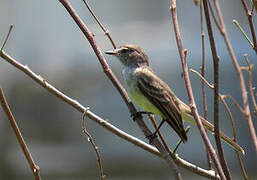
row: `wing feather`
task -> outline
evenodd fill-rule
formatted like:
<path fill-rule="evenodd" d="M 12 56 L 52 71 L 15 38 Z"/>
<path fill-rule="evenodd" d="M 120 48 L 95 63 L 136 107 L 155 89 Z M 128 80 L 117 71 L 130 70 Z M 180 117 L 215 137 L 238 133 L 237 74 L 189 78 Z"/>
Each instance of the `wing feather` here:
<path fill-rule="evenodd" d="M 187 136 L 185 131 L 184 128 L 182 119 L 180 111 L 177 105 L 174 100 L 175 96 L 166 83 L 165 83 L 161 80 L 151 71 L 147 69 L 145 69 L 143 74 L 142 72 L 138 77 L 138 85 L 139 89 L 144 96 L 154 105 L 156 106 L 163 115 L 163 117 L 168 123 L 171 126 L 184 142 L 187 140 Z"/>

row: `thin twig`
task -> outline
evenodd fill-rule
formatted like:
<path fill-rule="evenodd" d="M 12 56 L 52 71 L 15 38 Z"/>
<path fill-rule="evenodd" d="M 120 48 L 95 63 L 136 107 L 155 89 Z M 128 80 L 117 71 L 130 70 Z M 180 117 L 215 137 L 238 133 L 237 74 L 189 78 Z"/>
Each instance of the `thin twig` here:
<path fill-rule="evenodd" d="M 234 98 L 235 97 L 233 97 L 230 95 L 223 95 L 224 98 L 227 98 L 231 100 L 234 105 L 235 105 L 242 114 L 244 114 L 244 110 Z"/>
<path fill-rule="evenodd" d="M 210 19 L 207 1 L 203 1 L 204 7 L 205 17 L 206 21 L 207 29 L 209 37 L 209 41 L 211 49 L 213 60 L 213 64 L 214 72 L 213 70 L 214 80 L 214 135 L 218 153 L 220 162 L 223 170 L 226 177 L 226 179 L 230 180 L 231 179 L 231 175 L 228 167 L 227 164 L 222 146 L 219 134 L 219 128 L 220 130 L 219 123 L 219 58 L 217 53 L 216 46 L 213 33 L 212 26 Z M 219 14 L 219 11 L 217 11 L 218 16 L 220 23 L 221 29 L 220 29 L 222 34 L 224 34 L 225 33 L 223 27 L 223 22 Z M 218 2 L 214 0 L 214 3 L 217 10 L 216 2 Z"/>
<path fill-rule="evenodd" d="M 5 52 L 4 51 L 0 51 L 0 56 L 4 59 L 9 63 L 24 73 L 28 76 L 34 81 L 49 92 L 54 95 L 61 100 L 66 103 L 73 107 L 75 109 L 82 113 L 86 112 L 86 115 L 92 120 L 107 130 L 118 136 L 123 139 L 149 152 L 154 155 L 158 156 L 164 159 L 163 155 L 154 147 L 133 136 L 132 136 L 121 130 L 116 127 L 102 118 L 90 111 L 89 111 L 87 107 L 85 107 L 77 101 L 69 97 L 61 92 L 53 86 L 46 81 L 42 76 L 38 75 L 31 70 L 28 66 L 23 65 L 10 56 Z M 220 179 L 219 176 L 216 175 L 214 171 L 210 170 L 206 170 L 201 168 L 182 159 L 176 154 L 176 158 L 175 161 L 178 165 L 195 173 L 202 176 L 209 178 Z"/>
<path fill-rule="evenodd" d="M 85 0 L 83 0 L 83 1 L 91 14 L 96 21 L 97 23 L 101 28 L 110 41 L 114 49 L 116 49 L 116 46 L 112 38 L 111 38 L 109 30 L 105 28 L 98 18 L 96 16 L 92 9 L 89 5 L 87 1 Z"/>
<path fill-rule="evenodd" d="M 83 133 L 87 135 L 88 139 L 88 140 L 91 144 L 97 156 L 97 158 L 100 174 L 100 180 L 103 180 L 105 176 L 103 172 L 103 168 L 101 159 L 99 151 L 99 149 L 96 145 L 93 138 L 89 132 L 87 131 L 86 124 L 86 115 L 87 115 L 86 111 L 90 110 L 89 109 L 88 107 L 87 110 L 83 113 L 82 120 L 82 129 Z"/>
<path fill-rule="evenodd" d="M 242 3 L 246 14 L 247 15 L 249 24 L 252 37 L 254 46 L 253 47 L 253 48 L 255 52 L 256 54 L 257 52 L 257 43 L 255 29 L 252 18 L 253 11 L 251 9 L 250 11 L 247 5 L 246 0 L 241 0 Z M 256 150 L 257 152 L 257 149 Z"/>
<path fill-rule="evenodd" d="M 71 5 L 67 0 L 59 0 L 69 13 L 73 19 L 77 24 L 81 30 L 88 40 L 102 66 L 103 70 L 107 77 L 108 77 L 119 92 L 126 104 L 131 114 L 135 114 L 136 113 L 136 109 L 134 105 L 132 103 L 127 93 L 110 68 L 105 59 L 101 51 L 99 46 L 97 44 L 94 37 L 88 28 L 78 15 Z M 159 138 L 153 138 L 152 142 L 153 144 L 160 152 L 165 158 L 167 164 L 172 172 L 175 179 L 180 180 L 182 179 L 181 175 L 177 166 L 169 155 L 165 148 L 158 139 Z M 147 138 L 148 136 L 152 134 L 142 119 L 142 118 L 138 117 L 137 116 L 136 121 L 141 130 Z"/>
<path fill-rule="evenodd" d="M 209 8 L 210 8 L 210 11 L 213 19 L 217 27 L 221 32 L 222 30 L 220 23 L 217 18 L 215 14 L 212 6 L 210 0 L 207 0 Z"/>
<path fill-rule="evenodd" d="M 244 30 L 237 20 L 233 19 L 233 22 L 238 28 L 243 35 L 250 44 L 252 47 L 253 49 L 254 47 L 254 45 Z"/>
<path fill-rule="evenodd" d="M 243 102 L 244 112 L 243 114 L 248 123 L 249 128 L 252 140 L 255 148 L 255 152 L 257 153 L 257 138 L 255 128 L 253 124 L 250 109 L 248 99 L 247 90 L 245 82 L 241 69 L 239 65 L 236 57 L 230 42 L 228 36 L 225 25 L 220 8 L 217 8 L 217 11 L 218 15 L 222 21 L 221 20 L 221 25 L 224 33 L 221 33 L 223 37 L 233 64 L 238 76 L 241 88 Z M 254 43 L 255 50 L 256 48 L 256 42 L 255 33 L 253 28 L 253 30 L 251 29 L 252 34 Z M 247 9 L 245 9 L 248 13 L 248 9 L 245 0 L 242 0 L 242 1 L 244 5 Z M 216 1 L 215 5 L 219 7 L 219 2 L 216 0 L 214 1 Z M 253 24 L 252 25 L 252 21 L 249 20 L 250 24 L 250 28 Z M 256 52 L 257 54 L 257 51 L 255 51 Z"/>
<path fill-rule="evenodd" d="M 226 142 L 232 146 L 236 151 L 240 152 L 244 155 L 245 153 L 242 147 L 237 144 L 234 140 L 229 138 L 230 137 L 225 136 L 225 135 L 221 130 L 219 133 L 221 138 Z M 202 77 L 200 73 L 192 69 L 189 70 L 192 72 L 193 72 L 201 78 L 208 86 L 210 88 L 213 90 L 214 90 L 213 84 L 212 86 L 204 77 Z M 209 126 L 211 125 L 207 120 L 206 121 L 203 117 L 202 120 L 206 129 L 211 130 L 209 131 L 214 132 L 214 128 Z M 225 98 L 226 96 L 227 95 L 223 95 L 219 94 L 219 98 L 222 99 L 220 98 Z M 232 126 L 233 128 L 233 125 Z"/>
<path fill-rule="evenodd" d="M 242 108 L 234 98 L 230 95 L 221 95 L 220 93 L 221 98 L 226 98 L 231 99 L 231 100 L 233 103 L 239 110 L 243 115 L 244 111 Z M 210 88 L 214 90 L 214 86 L 207 81 L 200 73 L 195 70 L 191 68 L 190 71 L 194 73 L 200 77 L 203 82 L 205 82 L 206 85 Z"/>
<path fill-rule="evenodd" d="M 1 50 L 0 50 L 1 52 L 4 48 L 9 38 L 11 32 L 13 28 L 13 25 L 10 25 L 9 28 L 7 35 L 2 46 L 1 45 Z"/>
<path fill-rule="evenodd" d="M 208 82 L 205 78 L 206 77 L 204 77 L 197 71 L 191 68 L 189 70 L 194 73 L 198 75 L 201 79 L 209 88 L 214 89 L 214 86 Z"/>
<path fill-rule="evenodd" d="M 205 77 L 205 44 L 204 40 L 205 36 L 203 24 L 203 7 L 202 9 L 203 4 L 201 0 L 200 2 L 200 26 L 201 36 L 202 54 L 202 58 L 201 73 L 202 77 Z M 202 85 L 202 91 L 203 103 L 204 117 L 208 122 L 208 112 L 207 101 L 205 85 L 204 80 L 201 81 Z M 211 158 L 209 152 L 207 148 L 206 149 L 205 147 L 206 151 L 207 162 L 209 169 L 212 169 L 212 165 Z"/>
<path fill-rule="evenodd" d="M 234 137 L 236 133 L 235 130 L 234 119 L 233 121 L 232 115 L 228 107 L 228 110 L 227 108 L 228 106 L 227 105 L 224 99 L 225 99 L 225 96 L 221 94 L 219 94 L 219 97 L 220 99 L 223 103 L 225 107 L 228 111 L 229 117 L 231 117 L 232 121 L 231 123 L 232 125 L 233 133 Z M 214 86 L 209 83 L 200 73 L 193 69 L 190 69 L 190 71 L 194 73 L 200 77 L 202 81 L 203 82 L 207 84 L 209 88 L 210 87 L 213 91 L 214 90 Z"/>
<path fill-rule="evenodd" d="M 2 107 L 6 114 L 9 120 L 13 130 L 20 145 L 28 163 L 32 172 L 34 176 L 35 180 L 41 180 L 39 168 L 39 166 L 35 164 L 35 163 L 30 152 L 22 135 L 20 131 L 16 121 L 12 113 L 4 95 L 4 93 L 1 87 L 0 88 L 0 100 Z M 1 50 L 2 52 L 2 49 Z"/>
<path fill-rule="evenodd" d="M 253 82 L 252 72 L 253 68 L 253 64 L 250 64 L 249 59 L 248 61 L 248 56 L 246 55 L 244 55 L 245 60 L 248 66 L 248 78 L 249 76 L 248 80 L 249 78 L 248 82 L 249 86 L 249 90 L 252 102 L 253 102 L 254 110 L 255 115 L 257 115 L 257 104 L 254 96 L 253 89 L 254 91 Z"/>
<path fill-rule="evenodd" d="M 173 22 L 174 30 L 178 48 L 182 65 L 184 76 L 184 78 L 190 103 L 190 107 L 193 115 L 195 119 L 201 135 L 205 144 L 209 151 L 212 159 L 217 169 L 221 179 L 224 180 L 225 180 L 225 177 L 219 162 L 218 158 L 214 149 L 209 140 L 207 135 L 205 131 L 198 112 L 195 102 L 192 89 L 191 84 L 189 77 L 187 63 L 186 63 L 183 51 L 178 22 L 177 18 L 176 5 L 176 0 L 171 0 L 171 11 Z"/>
<path fill-rule="evenodd" d="M 220 98 L 227 112 L 231 122 L 232 126 L 233 134 L 233 138 L 236 143 L 237 141 L 237 139 L 235 127 L 235 122 L 229 107 L 226 102 L 223 96 L 220 96 Z M 239 163 L 242 174 L 245 180 L 248 180 L 248 177 L 246 171 L 244 167 L 244 165 L 239 152 L 235 150 L 236 155 Z"/>
<path fill-rule="evenodd" d="M 223 104 L 227 112 L 231 122 L 233 134 L 233 139 L 235 143 L 237 139 L 236 137 L 235 122 L 229 107 L 228 106 L 225 100 L 225 96 L 220 94 L 219 93 L 219 98 Z M 237 158 L 239 162 L 242 173 L 245 179 L 246 180 L 248 179 L 247 176 L 242 160 L 240 156 L 240 155 L 239 151 L 235 149 L 235 152 L 237 156 Z M 189 70 L 193 72 L 200 77 L 202 81 L 208 85 L 213 91 L 214 89 L 214 88 L 200 73 L 192 69 Z"/>

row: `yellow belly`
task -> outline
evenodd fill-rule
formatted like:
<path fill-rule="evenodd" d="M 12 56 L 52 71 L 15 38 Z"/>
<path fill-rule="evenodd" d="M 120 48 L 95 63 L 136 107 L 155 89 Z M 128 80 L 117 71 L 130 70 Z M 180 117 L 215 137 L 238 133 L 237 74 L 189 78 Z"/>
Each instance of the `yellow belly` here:
<path fill-rule="evenodd" d="M 161 112 L 144 96 L 139 90 L 138 88 L 133 88 L 133 90 L 130 90 L 129 93 L 130 96 L 134 101 L 137 105 L 143 109 L 145 110 L 143 111 L 154 113 L 152 114 L 156 114 L 162 116 L 163 116 Z"/>

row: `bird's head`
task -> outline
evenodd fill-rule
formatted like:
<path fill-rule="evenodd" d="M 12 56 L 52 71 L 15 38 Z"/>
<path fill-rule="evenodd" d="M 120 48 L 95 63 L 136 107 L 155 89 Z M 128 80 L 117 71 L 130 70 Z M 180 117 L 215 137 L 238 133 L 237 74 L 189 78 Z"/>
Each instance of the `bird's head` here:
<path fill-rule="evenodd" d="M 139 46 L 135 45 L 123 45 L 113 50 L 105 52 L 107 54 L 116 56 L 124 66 L 149 66 L 149 63 L 147 55 L 145 53 Z"/>

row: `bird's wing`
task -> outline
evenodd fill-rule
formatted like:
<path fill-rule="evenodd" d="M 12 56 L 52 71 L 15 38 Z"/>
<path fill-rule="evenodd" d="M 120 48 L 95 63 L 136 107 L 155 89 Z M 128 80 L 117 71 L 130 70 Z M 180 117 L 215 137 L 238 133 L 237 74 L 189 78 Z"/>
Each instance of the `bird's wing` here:
<path fill-rule="evenodd" d="M 166 83 L 165 83 L 161 80 L 151 71 L 145 68 L 144 72 L 140 73 L 140 75 L 138 75 L 138 85 L 139 89 L 144 96 L 154 105 L 156 106 L 163 115 L 165 117 L 163 117 L 168 123 L 176 132 L 184 142 L 187 140 L 187 136 L 185 131 L 184 128 L 182 119 L 181 114 L 177 105 L 174 100 L 175 96 Z"/>

